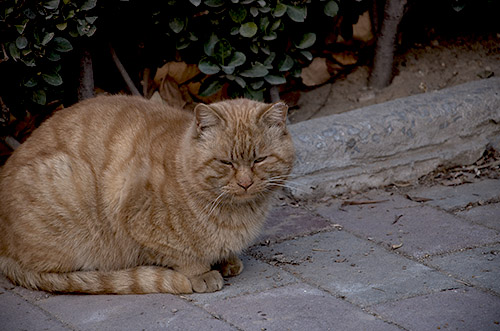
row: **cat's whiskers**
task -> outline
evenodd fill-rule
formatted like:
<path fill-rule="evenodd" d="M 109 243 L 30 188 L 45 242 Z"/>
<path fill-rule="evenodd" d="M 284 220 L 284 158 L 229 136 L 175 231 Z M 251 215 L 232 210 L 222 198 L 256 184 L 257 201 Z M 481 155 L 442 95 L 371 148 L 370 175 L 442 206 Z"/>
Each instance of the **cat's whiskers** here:
<path fill-rule="evenodd" d="M 224 190 L 222 190 L 222 191 L 210 205 L 206 205 L 209 206 L 210 206 L 208 210 L 208 216 L 209 218 L 212 214 L 221 204 L 224 196 L 229 193 L 228 191 Z"/>
<path fill-rule="evenodd" d="M 271 177 L 265 182 L 266 188 L 272 186 L 287 188 L 292 190 L 296 190 L 302 192 L 306 192 L 305 190 L 301 188 L 302 184 L 295 182 L 283 179 L 277 177 L 285 177 L 283 176 L 274 176 L 276 177 Z"/>

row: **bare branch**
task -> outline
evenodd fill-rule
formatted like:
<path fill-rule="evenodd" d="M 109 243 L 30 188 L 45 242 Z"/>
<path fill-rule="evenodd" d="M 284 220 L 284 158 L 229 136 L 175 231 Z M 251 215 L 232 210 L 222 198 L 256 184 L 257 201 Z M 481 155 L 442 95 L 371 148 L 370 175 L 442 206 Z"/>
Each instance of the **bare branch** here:
<path fill-rule="evenodd" d="M 125 68 L 119 59 L 113 47 L 109 44 L 110 53 L 111 53 L 114 62 L 121 75 L 132 94 L 135 95 L 141 96 L 141 95 L 137 88 L 130 77 Z"/>

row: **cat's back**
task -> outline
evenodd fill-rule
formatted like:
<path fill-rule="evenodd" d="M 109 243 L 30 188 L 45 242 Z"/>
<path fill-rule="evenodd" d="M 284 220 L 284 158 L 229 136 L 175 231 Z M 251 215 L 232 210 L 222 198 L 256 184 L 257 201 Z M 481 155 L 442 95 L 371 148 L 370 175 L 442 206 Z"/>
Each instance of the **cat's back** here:
<path fill-rule="evenodd" d="M 156 140 L 171 146 L 176 144 L 192 120 L 192 115 L 186 111 L 174 109 L 140 97 L 126 96 L 103 96 L 87 100 L 65 109 L 58 111 L 37 129 L 33 133 L 8 160 L 2 170 L 10 172 L 24 165 L 31 165 L 53 155 L 64 154 L 71 158 L 78 159 L 98 167 L 105 166 L 111 156 L 143 151 L 154 147 Z"/>

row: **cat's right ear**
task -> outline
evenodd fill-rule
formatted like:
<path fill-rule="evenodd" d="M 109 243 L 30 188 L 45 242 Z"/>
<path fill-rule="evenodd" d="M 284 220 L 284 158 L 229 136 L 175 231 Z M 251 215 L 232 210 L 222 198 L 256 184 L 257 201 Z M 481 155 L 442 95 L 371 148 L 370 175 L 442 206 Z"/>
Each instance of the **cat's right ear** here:
<path fill-rule="evenodd" d="M 198 104 L 195 108 L 194 112 L 195 114 L 196 126 L 198 134 L 200 134 L 204 131 L 212 127 L 216 126 L 222 122 L 222 120 L 216 112 L 210 106 L 203 104 Z"/>

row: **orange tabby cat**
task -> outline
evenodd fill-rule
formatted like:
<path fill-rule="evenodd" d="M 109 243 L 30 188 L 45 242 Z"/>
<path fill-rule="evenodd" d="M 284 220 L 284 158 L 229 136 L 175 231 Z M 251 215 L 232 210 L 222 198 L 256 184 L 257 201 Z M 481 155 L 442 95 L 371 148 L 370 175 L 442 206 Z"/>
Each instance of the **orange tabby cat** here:
<path fill-rule="evenodd" d="M 59 292 L 110 293 L 178 293 L 209 292 L 221 289 L 224 276 L 238 275 L 244 266 L 236 255 L 256 237 L 265 217 L 273 191 L 283 185 L 291 170 L 294 158 L 294 147 L 285 125 L 287 106 L 282 102 L 271 105 L 242 99 L 197 106 L 193 114 L 135 97 L 115 96 L 94 98 L 58 112 L 38 128 L 32 135 L 9 159 L 0 173 L 0 271 L 16 284 L 31 288 Z M 216 264 L 220 265 L 220 271 L 210 269 Z"/>

